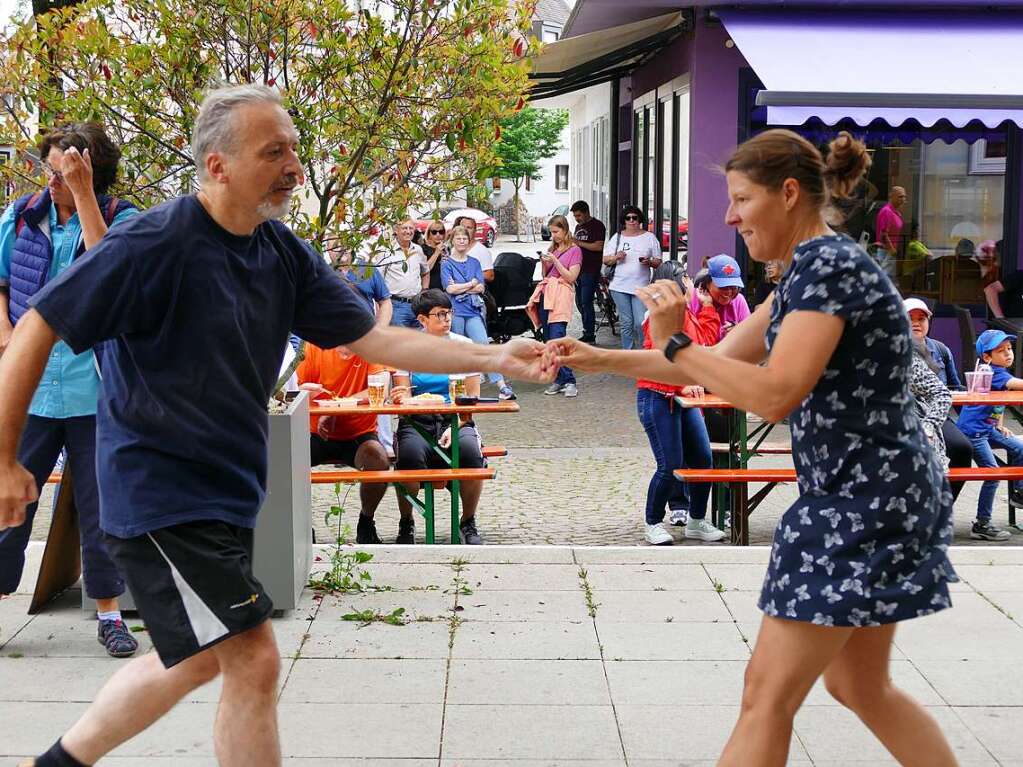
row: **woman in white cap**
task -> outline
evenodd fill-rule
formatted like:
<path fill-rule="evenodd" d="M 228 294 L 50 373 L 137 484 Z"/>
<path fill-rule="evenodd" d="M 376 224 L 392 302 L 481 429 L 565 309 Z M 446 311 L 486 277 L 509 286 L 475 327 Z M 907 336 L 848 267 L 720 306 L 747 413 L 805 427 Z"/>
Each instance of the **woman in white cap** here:
<path fill-rule="evenodd" d="M 918 298 L 909 298 L 904 301 L 904 306 L 909 316 L 913 339 L 918 348 L 923 350 L 932 364 L 928 366 L 947 390 L 955 391 L 963 388 L 951 351 L 946 345 L 928 336 L 932 313 L 926 302 Z M 958 428 L 952 416 L 946 408 L 946 416 L 941 426 L 941 435 L 949 467 L 969 467 L 972 463 L 972 448 L 969 441 Z M 958 497 L 964 485 L 961 481 L 951 485 L 954 500 Z M 920 395 L 914 390 L 914 397 L 925 407 Z M 917 365 L 914 361 L 914 381 L 917 380 Z"/>

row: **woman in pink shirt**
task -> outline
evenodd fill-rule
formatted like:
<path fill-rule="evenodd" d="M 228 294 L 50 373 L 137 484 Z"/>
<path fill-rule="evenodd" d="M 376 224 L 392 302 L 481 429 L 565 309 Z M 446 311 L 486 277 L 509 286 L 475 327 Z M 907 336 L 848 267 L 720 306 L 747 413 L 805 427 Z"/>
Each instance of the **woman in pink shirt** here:
<path fill-rule="evenodd" d="M 581 249 L 576 244 L 570 232 L 567 220 L 564 216 L 558 215 L 551 218 L 548 225 L 553 242 L 547 253 L 541 256 L 543 267 L 543 279 L 539 288 L 539 317 L 545 341 L 565 337 L 575 302 L 575 283 L 580 272 L 583 258 Z M 543 393 L 549 395 L 562 394 L 567 397 L 575 397 L 578 393 L 575 377 L 570 368 L 563 367 L 559 370 L 557 378 Z"/>
<path fill-rule="evenodd" d="M 698 274 L 696 283 L 698 288 L 707 290 L 713 300 L 713 305 L 720 318 L 719 340 L 723 339 L 728 332 L 736 325 L 750 316 L 751 312 L 744 296 L 739 292 L 744 286 L 739 265 L 734 258 L 720 253 L 707 261 L 707 274 L 702 280 Z M 699 298 L 694 295 L 690 305 L 694 314 L 698 314 L 701 307 Z"/>

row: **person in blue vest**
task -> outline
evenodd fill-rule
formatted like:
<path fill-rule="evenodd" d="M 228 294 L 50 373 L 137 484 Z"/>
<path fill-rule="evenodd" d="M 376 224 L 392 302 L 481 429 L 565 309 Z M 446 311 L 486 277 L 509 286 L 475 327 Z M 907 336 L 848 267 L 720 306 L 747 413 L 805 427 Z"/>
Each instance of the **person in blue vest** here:
<path fill-rule="evenodd" d="M 49 131 L 39 143 L 39 154 L 48 179 L 45 190 L 19 198 L 0 216 L 0 355 L 5 350 L 17 321 L 28 311 L 30 299 L 48 282 L 67 269 L 77 257 L 99 242 L 110 228 L 139 213 L 131 203 L 108 196 L 107 192 L 116 179 L 120 151 L 97 123 L 74 123 Z M 40 491 L 63 449 L 67 451 L 67 462 L 74 476 L 73 491 L 79 520 L 85 592 L 97 602 L 99 640 L 112 657 L 129 657 L 139 645 L 121 619 L 118 598 L 125 590 L 124 579 L 107 552 L 99 524 L 99 501 L 95 465 L 97 403 L 100 378 L 96 353 L 92 349 L 76 355 L 65 342 L 55 344 L 32 402 L 18 452 L 18 459 L 32 474 Z M 0 532 L 0 595 L 14 593 L 21 578 L 36 507 L 33 503 L 22 525 Z"/>

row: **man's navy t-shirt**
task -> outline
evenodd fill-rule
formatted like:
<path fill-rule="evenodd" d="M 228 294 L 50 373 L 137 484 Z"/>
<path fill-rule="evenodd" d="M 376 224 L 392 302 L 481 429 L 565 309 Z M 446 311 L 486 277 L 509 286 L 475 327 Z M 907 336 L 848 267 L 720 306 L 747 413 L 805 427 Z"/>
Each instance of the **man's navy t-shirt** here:
<path fill-rule="evenodd" d="M 102 241 L 34 297 L 33 306 L 77 354 L 108 338 L 102 361 L 103 378 L 97 416 L 97 468 L 101 507 L 101 528 L 122 539 L 188 521 L 217 520 L 252 529 L 265 494 L 268 429 L 267 407 L 291 330 L 324 349 L 347 344 L 369 333 L 375 323 L 360 295 L 346 286 L 319 256 L 280 222 L 265 222 L 250 236 L 236 236 L 218 225 L 193 195 L 166 202 L 111 230 Z"/>

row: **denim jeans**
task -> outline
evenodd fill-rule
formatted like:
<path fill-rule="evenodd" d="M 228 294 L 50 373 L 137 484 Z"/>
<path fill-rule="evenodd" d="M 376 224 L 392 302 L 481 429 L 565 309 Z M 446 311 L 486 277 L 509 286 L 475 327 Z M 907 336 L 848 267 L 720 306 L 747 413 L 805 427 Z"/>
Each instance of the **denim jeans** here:
<path fill-rule="evenodd" d="M 576 282 L 576 304 L 581 316 L 584 336 L 591 338 L 595 337 L 596 327 L 596 316 L 594 302 L 598 282 L 600 278 L 600 274 L 592 274 L 580 273 Z"/>
<path fill-rule="evenodd" d="M 544 308 L 542 294 L 539 303 L 539 312 L 544 340 L 548 341 L 566 337 L 567 333 L 567 322 L 548 322 L 550 312 Z M 555 383 L 562 386 L 570 383 L 575 385 L 576 381 L 573 371 L 569 367 L 565 366 L 559 369 Z"/>
<path fill-rule="evenodd" d="M 454 315 L 452 319 L 451 332 L 468 338 L 477 344 L 486 345 L 490 343 L 485 322 L 480 315 L 460 316 Z M 487 380 L 496 384 L 503 380 L 501 374 L 492 372 L 487 374 Z"/>
<path fill-rule="evenodd" d="M 390 325 L 405 327 L 419 330 L 421 326 L 412 309 L 411 303 L 405 301 L 392 298 L 392 306 L 393 310 Z"/>
<path fill-rule="evenodd" d="M 86 595 L 94 599 L 107 599 L 119 596 L 125 592 L 125 582 L 108 553 L 99 524 L 99 498 L 95 466 L 96 420 L 94 416 L 54 419 L 29 415 L 18 447 L 17 460 L 35 477 L 37 492 L 42 489 L 63 448 L 67 450 L 67 464 L 73 472 L 73 494 L 78 516 L 82 553 L 82 566 Z M 39 501 L 28 505 L 25 522 L 20 526 L 0 532 L 0 593 L 13 593 L 21 578 L 25 562 L 25 553 Z"/>
<path fill-rule="evenodd" d="M 636 295 L 615 291 L 609 291 L 616 306 L 619 317 L 622 349 L 642 349 L 643 341 L 642 325 L 646 309 L 641 300 Z"/>
<path fill-rule="evenodd" d="M 993 449 L 1005 448 L 1007 452 L 1008 463 L 1012 466 L 1023 466 L 1023 440 L 1016 437 L 1006 437 L 996 429 L 986 435 L 982 434 L 968 437 L 972 445 L 974 458 L 978 466 L 985 467 L 997 467 Z M 983 481 L 979 496 L 977 518 L 981 521 L 989 521 L 992 515 L 993 502 L 998 486 L 998 481 Z M 1018 489 L 1023 483 L 1017 481 L 1012 484 Z"/>
<path fill-rule="evenodd" d="M 705 425 L 699 409 L 679 407 L 671 398 L 648 389 L 638 389 L 637 394 L 637 412 L 649 440 L 656 463 L 656 469 L 649 483 L 645 515 L 646 524 L 656 524 L 663 521 L 667 504 L 680 498 L 682 482 L 675 478 L 673 471 L 680 468 L 704 469 L 712 466 L 711 446 Z M 705 519 L 711 486 L 707 483 L 695 483 L 689 487 L 690 501 L 690 518 Z"/>

